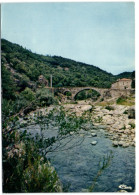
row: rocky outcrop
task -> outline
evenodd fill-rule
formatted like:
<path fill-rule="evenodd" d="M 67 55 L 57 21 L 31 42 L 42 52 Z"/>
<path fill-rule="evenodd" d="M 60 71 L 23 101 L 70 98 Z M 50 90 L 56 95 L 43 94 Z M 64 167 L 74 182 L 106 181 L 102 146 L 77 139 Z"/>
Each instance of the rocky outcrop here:
<path fill-rule="evenodd" d="M 43 84 L 48 87 L 48 83 L 49 85 L 48 81 L 48 79 L 47 81 L 43 75 L 40 75 L 38 78 L 38 82 L 41 84 Z"/>
<path fill-rule="evenodd" d="M 70 112 L 75 112 L 77 116 L 81 116 L 83 112 L 89 111 L 94 125 L 94 129 L 97 129 L 97 125 L 102 126 L 102 129 L 105 129 L 106 133 L 105 136 L 113 141 L 113 146 L 118 146 L 122 147 L 135 146 L 135 121 L 133 111 L 135 114 L 135 107 L 133 106 L 127 106 L 114 104 L 112 105 L 113 109 L 111 110 L 105 108 L 107 107 L 101 106 L 92 106 L 87 104 L 87 102 L 81 102 L 77 104 L 68 104 L 64 105 L 65 109 L 69 111 Z M 91 137 L 95 137 L 96 136 L 93 131 Z M 130 115 L 132 112 L 132 117 L 129 117 L 129 113 Z M 87 130 L 91 129 L 86 127 L 85 126 L 86 130 Z"/>
<path fill-rule="evenodd" d="M 93 117 L 94 124 L 98 125 L 98 122 L 100 125 L 100 121 L 95 120 L 99 117 L 101 117 L 101 124 L 103 124 L 107 125 L 107 129 L 109 133 L 108 133 L 107 137 L 109 137 L 112 141 L 113 139 L 113 146 L 123 146 L 121 147 L 135 146 L 135 117 L 134 112 L 135 114 L 135 109 L 133 106 L 129 107 L 131 106 L 115 105 L 117 104 L 113 105 L 114 109 L 115 110 L 110 110 L 110 111 L 101 106 L 96 106 L 96 107 L 93 113 Z M 130 114 L 130 118 L 129 116 Z"/>

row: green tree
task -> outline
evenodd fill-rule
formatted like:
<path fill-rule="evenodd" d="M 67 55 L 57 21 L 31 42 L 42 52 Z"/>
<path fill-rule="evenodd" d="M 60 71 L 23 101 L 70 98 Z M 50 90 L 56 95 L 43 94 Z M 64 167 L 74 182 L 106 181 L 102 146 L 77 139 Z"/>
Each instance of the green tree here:
<path fill-rule="evenodd" d="M 6 69 L 4 65 L 2 65 L 1 73 L 2 75 L 2 94 L 3 98 L 10 100 L 11 99 L 15 99 L 16 86 L 14 81 L 12 77 L 10 72 Z"/>

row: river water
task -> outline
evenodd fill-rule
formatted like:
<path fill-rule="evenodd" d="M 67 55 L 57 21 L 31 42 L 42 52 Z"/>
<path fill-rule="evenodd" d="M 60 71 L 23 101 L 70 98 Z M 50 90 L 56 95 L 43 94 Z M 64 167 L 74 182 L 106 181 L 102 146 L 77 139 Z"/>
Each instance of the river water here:
<path fill-rule="evenodd" d="M 48 153 L 47 157 L 48 157 L 52 164 L 55 168 L 62 183 L 64 187 L 68 188 L 68 192 L 83 192 L 91 186 L 99 170 L 99 162 L 103 162 L 103 157 L 112 152 L 113 156 L 108 167 L 106 168 L 98 178 L 93 189 L 93 192 L 116 192 L 120 190 L 118 186 L 122 184 L 133 187 L 131 191 L 135 191 L 135 147 L 130 146 L 126 148 L 118 147 L 113 147 L 110 139 L 105 136 L 106 131 L 101 127 L 93 130 L 97 135 L 96 137 L 92 137 L 90 132 L 83 131 L 77 135 L 70 141 L 68 145 L 62 147 L 62 149 L 56 152 Z M 39 132 L 39 127 L 36 126 L 28 129 L 32 133 Z M 50 130 L 45 133 L 50 136 L 54 135 L 54 130 L 48 129 Z M 91 144 L 92 141 L 97 141 L 96 145 Z M 67 139 L 63 140 L 63 144 L 69 140 Z M 68 148 L 74 145 L 75 146 L 69 149 Z M 71 135 L 70 139 L 73 137 Z"/>

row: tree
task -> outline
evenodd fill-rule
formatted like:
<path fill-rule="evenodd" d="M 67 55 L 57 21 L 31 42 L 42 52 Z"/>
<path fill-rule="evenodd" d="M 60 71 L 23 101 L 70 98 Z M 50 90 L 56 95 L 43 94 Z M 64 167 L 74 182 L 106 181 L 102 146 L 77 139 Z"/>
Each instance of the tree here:
<path fill-rule="evenodd" d="M 2 94 L 3 98 L 5 98 L 9 100 L 10 99 L 15 99 L 15 95 L 16 87 L 15 83 L 12 77 L 10 72 L 6 69 L 4 65 L 2 65 L 1 73 L 2 75 Z"/>
<path fill-rule="evenodd" d="M 36 115 L 32 117 L 28 117 L 26 123 L 19 122 L 18 117 L 9 118 L 9 122 L 5 121 L 6 125 L 5 123 L 3 130 L 3 167 L 3 188 L 4 192 L 58 192 L 62 191 L 56 172 L 52 168 L 47 160 L 47 154 L 54 151 L 61 150 L 73 139 L 74 135 L 78 133 L 82 125 L 87 122 L 86 116 L 77 118 L 75 114 L 69 115 L 66 114 L 62 107 L 59 108 L 51 110 L 44 115 L 40 112 L 36 113 Z M 33 137 L 25 130 L 29 126 L 38 124 L 40 128 L 40 133 Z M 54 136 L 51 137 L 46 133 L 49 128 L 50 124 L 52 129 L 52 127 L 58 126 L 58 129 Z M 84 139 L 83 136 L 78 144 L 77 142 L 76 145 L 81 144 Z M 66 144 L 61 140 L 69 138 Z M 22 128 L 24 131 L 19 130 Z"/>

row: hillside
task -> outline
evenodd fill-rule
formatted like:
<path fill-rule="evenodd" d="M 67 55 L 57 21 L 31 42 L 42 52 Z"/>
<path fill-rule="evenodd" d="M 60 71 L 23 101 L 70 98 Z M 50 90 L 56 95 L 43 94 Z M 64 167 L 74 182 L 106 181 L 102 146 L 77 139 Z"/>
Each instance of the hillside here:
<path fill-rule="evenodd" d="M 65 58 L 57 56 L 46 56 L 37 54 L 30 51 L 16 44 L 14 44 L 6 40 L 2 39 L 1 42 L 1 47 L 2 55 L 1 53 L 2 75 L 2 85 L 4 97 L 5 98 L 11 99 L 15 92 L 21 92 L 27 87 L 35 89 L 39 86 L 38 78 L 41 74 L 48 83 L 50 87 L 50 75 L 54 76 L 53 77 L 53 87 L 59 87 L 68 86 L 72 87 L 79 86 L 77 87 L 90 86 L 104 88 L 110 88 L 112 83 L 114 82 L 119 78 L 135 78 L 135 72 L 131 73 L 132 72 L 125 72 L 115 76 L 97 67 Z"/>
<path fill-rule="evenodd" d="M 125 72 L 121 73 L 116 76 L 118 78 L 129 78 L 134 79 L 135 77 L 135 71 L 131 72 Z"/>
<path fill-rule="evenodd" d="M 92 86 L 97 87 L 108 88 L 110 87 L 112 82 L 116 81 L 116 77 L 111 74 L 104 71 L 97 67 L 83 63 L 61 57 L 55 56 L 47 56 L 35 54 L 28 50 L 23 48 L 23 47 L 16 44 L 14 44 L 6 40 L 2 39 L 1 43 L 2 55 L 2 67 L 3 65 L 11 71 L 13 76 L 14 76 L 14 79 L 19 86 L 21 85 L 21 81 L 25 83 L 29 83 L 38 81 L 38 76 L 43 75 L 49 82 L 51 73 L 53 76 L 53 86 L 55 87 L 68 86 Z"/>

